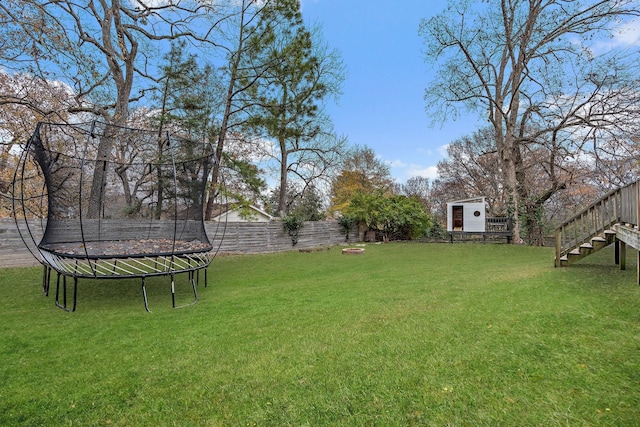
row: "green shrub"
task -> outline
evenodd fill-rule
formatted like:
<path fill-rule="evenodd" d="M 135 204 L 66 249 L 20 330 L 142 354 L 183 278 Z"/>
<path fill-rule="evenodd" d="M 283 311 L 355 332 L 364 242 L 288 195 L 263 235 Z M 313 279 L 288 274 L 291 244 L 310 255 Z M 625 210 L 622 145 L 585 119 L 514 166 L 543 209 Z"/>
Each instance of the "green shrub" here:
<path fill-rule="evenodd" d="M 358 192 L 352 199 L 344 213 L 356 221 L 365 225 L 368 229 L 382 233 L 386 242 L 392 238 L 407 240 L 418 238 L 426 234 L 432 222 L 419 200 L 401 195 L 388 196 L 380 192 L 368 194 Z"/>
<path fill-rule="evenodd" d="M 295 215 L 289 215 L 282 218 L 283 227 L 284 231 L 288 233 L 294 246 L 298 243 L 299 233 L 304 224 L 304 220 L 301 216 Z"/>
<path fill-rule="evenodd" d="M 338 218 L 338 223 L 340 227 L 341 232 L 345 235 L 345 241 L 349 241 L 349 234 L 354 226 L 357 222 L 355 218 L 349 215 L 343 215 Z"/>

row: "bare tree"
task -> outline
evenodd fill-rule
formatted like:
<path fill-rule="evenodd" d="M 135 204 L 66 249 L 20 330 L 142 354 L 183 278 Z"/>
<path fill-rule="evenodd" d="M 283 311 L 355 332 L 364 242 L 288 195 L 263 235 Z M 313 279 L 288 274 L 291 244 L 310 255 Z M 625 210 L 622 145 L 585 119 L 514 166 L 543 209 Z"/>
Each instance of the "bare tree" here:
<path fill-rule="evenodd" d="M 25 146 L 33 129 L 33 124 L 38 121 L 57 119 L 65 119 L 65 112 L 72 97 L 71 92 L 68 87 L 39 79 L 32 75 L 21 73 L 10 74 L 0 70 L 0 198 L 0 217 L 5 217 L 12 211 L 11 207 L 12 203 L 11 186 L 20 151 Z M 24 183 L 25 193 L 29 195 L 34 195 L 37 188 L 27 189 L 30 184 Z M 35 164 L 28 164 L 24 166 L 36 168 Z M 37 176 L 36 171 L 27 175 Z"/>
<path fill-rule="evenodd" d="M 438 163 L 439 179 L 435 182 L 440 197 L 445 197 L 442 203 L 453 200 L 481 196 L 486 197 L 490 216 L 504 216 L 508 214 L 509 203 L 508 194 L 504 191 L 502 175 L 493 128 L 487 127 L 475 132 L 471 135 L 456 140 L 447 148 L 448 158 Z M 559 184 L 583 185 L 580 181 L 593 176 L 592 162 L 576 159 L 565 150 L 561 149 L 557 141 L 549 144 L 533 143 L 522 146 L 524 154 L 521 172 L 526 182 L 527 197 L 522 199 L 522 205 L 536 215 L 521 215 L 523 232 L 530 244 L 544 244 L 544 227 L 551 216 L 544 211 L 544 204 L 557 194 L 555 190 Z M 557 203 L 563 198 L 555 197 L 556 203 L 554 213 L 556 217 L 560 214 Z"/>
<path fill-rule="evenodd" d="M 598 56 L 592 40 L 608 39 L 616 22 L 639 15 L 640 5 L 637 0 L 570 1 L 562 0 L 502 0 L 477 4 L 464 1 L 451 1 L 448 10 L 422 23 L 420 30 L 425 39 L 427 59 L 439 65 L 437 78 L 430 84 L 425 94 L 434 116 L 443 119 L 460 108 L 480 112 L 486 116 L 495 133 L 497 152 L 510 214 L 516 218 L 513 232 L 514 242 L 520 242 L 521 224 L 517 217 L 523 212 L 532 218 L 542 199 L 531 201 L 527 187 L 524 158 L 532 144 L 552 144 L 552 156 L 566 152 L 568 141 L 575 145 L 571 150 L 576 154 L 587 137 L 600 138 L 605 129 L 615 127 L 616 117 L 627 116 L 632 112 L 621 101 L 624 93 L 638 93 L 638 79 L 629 72 L 637 67 L 637 58 L 625 51 L 611 50 Z M 565 182 L 553 179 L 543 196 L 551 195 L 565 186 Z M 551 169 L 556 162 L 551 161 L 547 166 Z M 550 177 L 560 177 L 551 170 Z"/>
<path fill-rule="evenodd" d="M 59 80 L 72 87 L 75 95 L 75 105 L 67 110 L 72 113 L 87 112 L 101 116 L 108 124 L 125 125 L 128 118 L 130 105 L 143 97 L 151 84 L 149 78 L 154 75 L 155 55 L 159 45 L 151 48 L 151 43 L 185 37 L 204 42 L 205 37 L 191 31 L 204 21 L 209 9 L 195 1 L 158 3 L 145 1 L 95 0 L 79 3 L 68 0 L 46 1 L 8 0 L 0 3 L 0 20 L 8 23 L 0 32 L 6 40 L 20 40 L 29 48 L 19 51 L 4 49 L 3 57 L 11 59 L 9 66 L 16 70 L 39 76 L 42 80 Z M 114 144 L 113 138 L 105 137 L 100 142 L 90 196 L 88 217 L 98 217 L 103 203 L 107 161 Z"/>
<path fill-rule="evenodd" d="M 475 197 L 486 197 L 489 211 L 492 216 L 502 216 L 507 214 L 507 195 L 503 192 L 501 171 L 499 167 L 499 160 L 495 145 L 495 136 L 492 128 L 483 128 L 468 136 L 463 137 L 449 144 L 447 148 L 448 157 L 438 163 L 438 177 L 437 184 L 447 199 L 441 202 L 445 203 L 458 199 L 463 199 Z M 447 191 L 442 191 L 446 187 Z"/>
<path fill-rule="evenodd" d="M 210 56 L 205 59 L 218 66 L 215 73 L 221 79 L 215 83 L 222 96 L 210 106 L 205 138 L 215 142 L 217 158 L 225 158 L 224 147 L 229 133 L 252 135 L 250 119 L 256 116 L 258 104 L 265 99 L 257 95 L 267 93 L 275 75 L 300 52 L 291 49 L 285 54 L 276 54 L 276 44 L 284 39 L 279 35 L 292 35 L 302 26 L 298 0 L 241 0 L 237 2 L 201 2 L 197 0 L 166 2 L 107 0 L 91 0 L 85 3 L 66 0 L 6 0 L 0 3 L 0 34 L 0 57 L 12 72 L 23 72 L 43 81 L 58 81 L 70 88 L 71 102 L 66 108 L 66 113 L 96 115 L 111 125 L 126 125 L 134 109 L 149 104 L 149 92 L 163 83 L 159 60 L 170 47 L 169 41 L 188 40 L 185 49 L 191 54 L 195 48 Z M 98 217 L 104 202 L 104 189 L 109 156 L 125 154 L 130 147 L 114 147 L 114 138 L 104 137 L 99 145 L 91 189 L 88 217 Z M 329 55 L 314 63 L 314 75 L 305 68 L 305 77 L 322 75 L 324 82 L 316 82 L 316 93 L 331 91 L 327 69 Z M 319 163 L 306 154 L 295 158 L 298 164 L 314 162 L 321 170 L 326 169 L 330 155 L 325 155 Z M 212 171 L 213 191 L 217 191 L 219 162 Z M 328 140 L 329 128 L 323 128 L 321 134 Z M 127 170 L 121 170 L 117 173 L 126 181 Z M 209 219 L 212 207 L 209 202 L 205 213 Z M 298 141 L 312 140 L 311 133 Z M 294 170 L 304 171 L 302 166 Z"/>
<path fill-rule="evenodd" d="M 429 214 L 433 209 L 433 204 L 431 198 L 432 181 L 429 178 L 420 176 L 415 176 L 410 178 L 404 183 L 395 184 L 395 193 L 419 200 L 425 209 Z"/>

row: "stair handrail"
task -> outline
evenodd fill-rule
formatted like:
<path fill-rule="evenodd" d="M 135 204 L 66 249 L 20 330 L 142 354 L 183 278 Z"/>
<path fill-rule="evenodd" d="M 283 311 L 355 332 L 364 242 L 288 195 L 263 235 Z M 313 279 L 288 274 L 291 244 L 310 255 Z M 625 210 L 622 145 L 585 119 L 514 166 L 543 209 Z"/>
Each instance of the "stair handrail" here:
<path fill-rule="evenodd" d="M 598 200 L 563 222 L 555 231 L 556 243 L 556 252 L 555 265 L 559 266 L 562 257 L 566 256 L 569 252 L 588 242 L 593 238 L 603 233 L 613 225 L 621 221 L 630 222 L 637 222 L 637 216 L 633 219 L 633 212 L 637 212 L 635 208 L 630 211 L 632 216 L 623 219 L 623 207 L 628 204 L 626 199 L 636 197 L 634 207 L 637 203 L 638 186 L 640 179 L 624 186 L 611 190 Z M 630 193 L 626 190 L 635 186 L 635 190 Z"/>
<path fill-rule="evenodd" d="M 609 198 L 615 194 L 620 192 L 621 188 L 617 188 L 610 191 L 601 197 L 598 201 L 594 202 L 590 205 L 582 210 L 578 213 L 565 220 L 562 224 L 555 228 L 558 229 L 566 226 L 573 222 L 577 218 L 583 215 L 601 203 L 602 200 Z"/>

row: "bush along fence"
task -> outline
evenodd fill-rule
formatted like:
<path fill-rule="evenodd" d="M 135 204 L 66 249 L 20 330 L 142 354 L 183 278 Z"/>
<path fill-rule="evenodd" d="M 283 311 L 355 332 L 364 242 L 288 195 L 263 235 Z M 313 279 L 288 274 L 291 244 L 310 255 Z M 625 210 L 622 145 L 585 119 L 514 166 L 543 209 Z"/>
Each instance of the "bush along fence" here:
<path fill-rule="evenodd" d="M 279 252 L 302 249 L 309 249 L 339 245 L 347 242 L 346 237 L 338 222 L 332 221 L 304 222 L 298 230 L 295 245 L 292 237 L 280 221 L 270 222 L 231 222 L 227 223 L 222 242 L 218 241 L 212 242 L 216 248 L 220 245 L 220 254 L 249 254 Z M 0 220 L 0 267 L 37 265 L 38 264 L 24 244 L 16 228 L 14 221 L 10 219 Z M 214 222 L 207 222 L 205 228 L 210 236 L 220 236 L 220 228 L 224 225 Z M 357 233 L 351 232 L 349 236 L 351 242 L 357 241 Z"/>

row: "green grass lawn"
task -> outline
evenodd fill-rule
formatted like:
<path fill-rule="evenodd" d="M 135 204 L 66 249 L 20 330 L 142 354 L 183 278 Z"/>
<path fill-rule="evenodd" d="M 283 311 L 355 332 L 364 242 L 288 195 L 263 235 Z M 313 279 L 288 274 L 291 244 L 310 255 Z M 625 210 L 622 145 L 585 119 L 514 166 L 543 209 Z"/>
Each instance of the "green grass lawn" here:
<path fill-rule="evenodd" d="M 41 295 L 40 268 L 0 270 L 0 426 L 393 426 L 416 425 L 451 426 L 637 426 L 640 421 L 640 289 L 636 284 L 635 251 L 629 251 L 626 272 L 614 265 L 612 250 L 605 250 L 570 267 L 553 269 L 553 249 L 491 244 L 368 244 L 365 255 L 341 255 L 339 247 L 324 252 L 218 257 L 209 269 L 209 287 L 199 286 L 199 303 L 180 310 L 172 309 L 168 279 L 148 279 L 147 286 L 152 314 L 144 311 L 139 281 L 80 281 L 77 312 L 70 313 L 54 308 L 53 297 Z M 189 301 L 189 290 L 183 278 L 177 289 L 180 300 Z"/>

